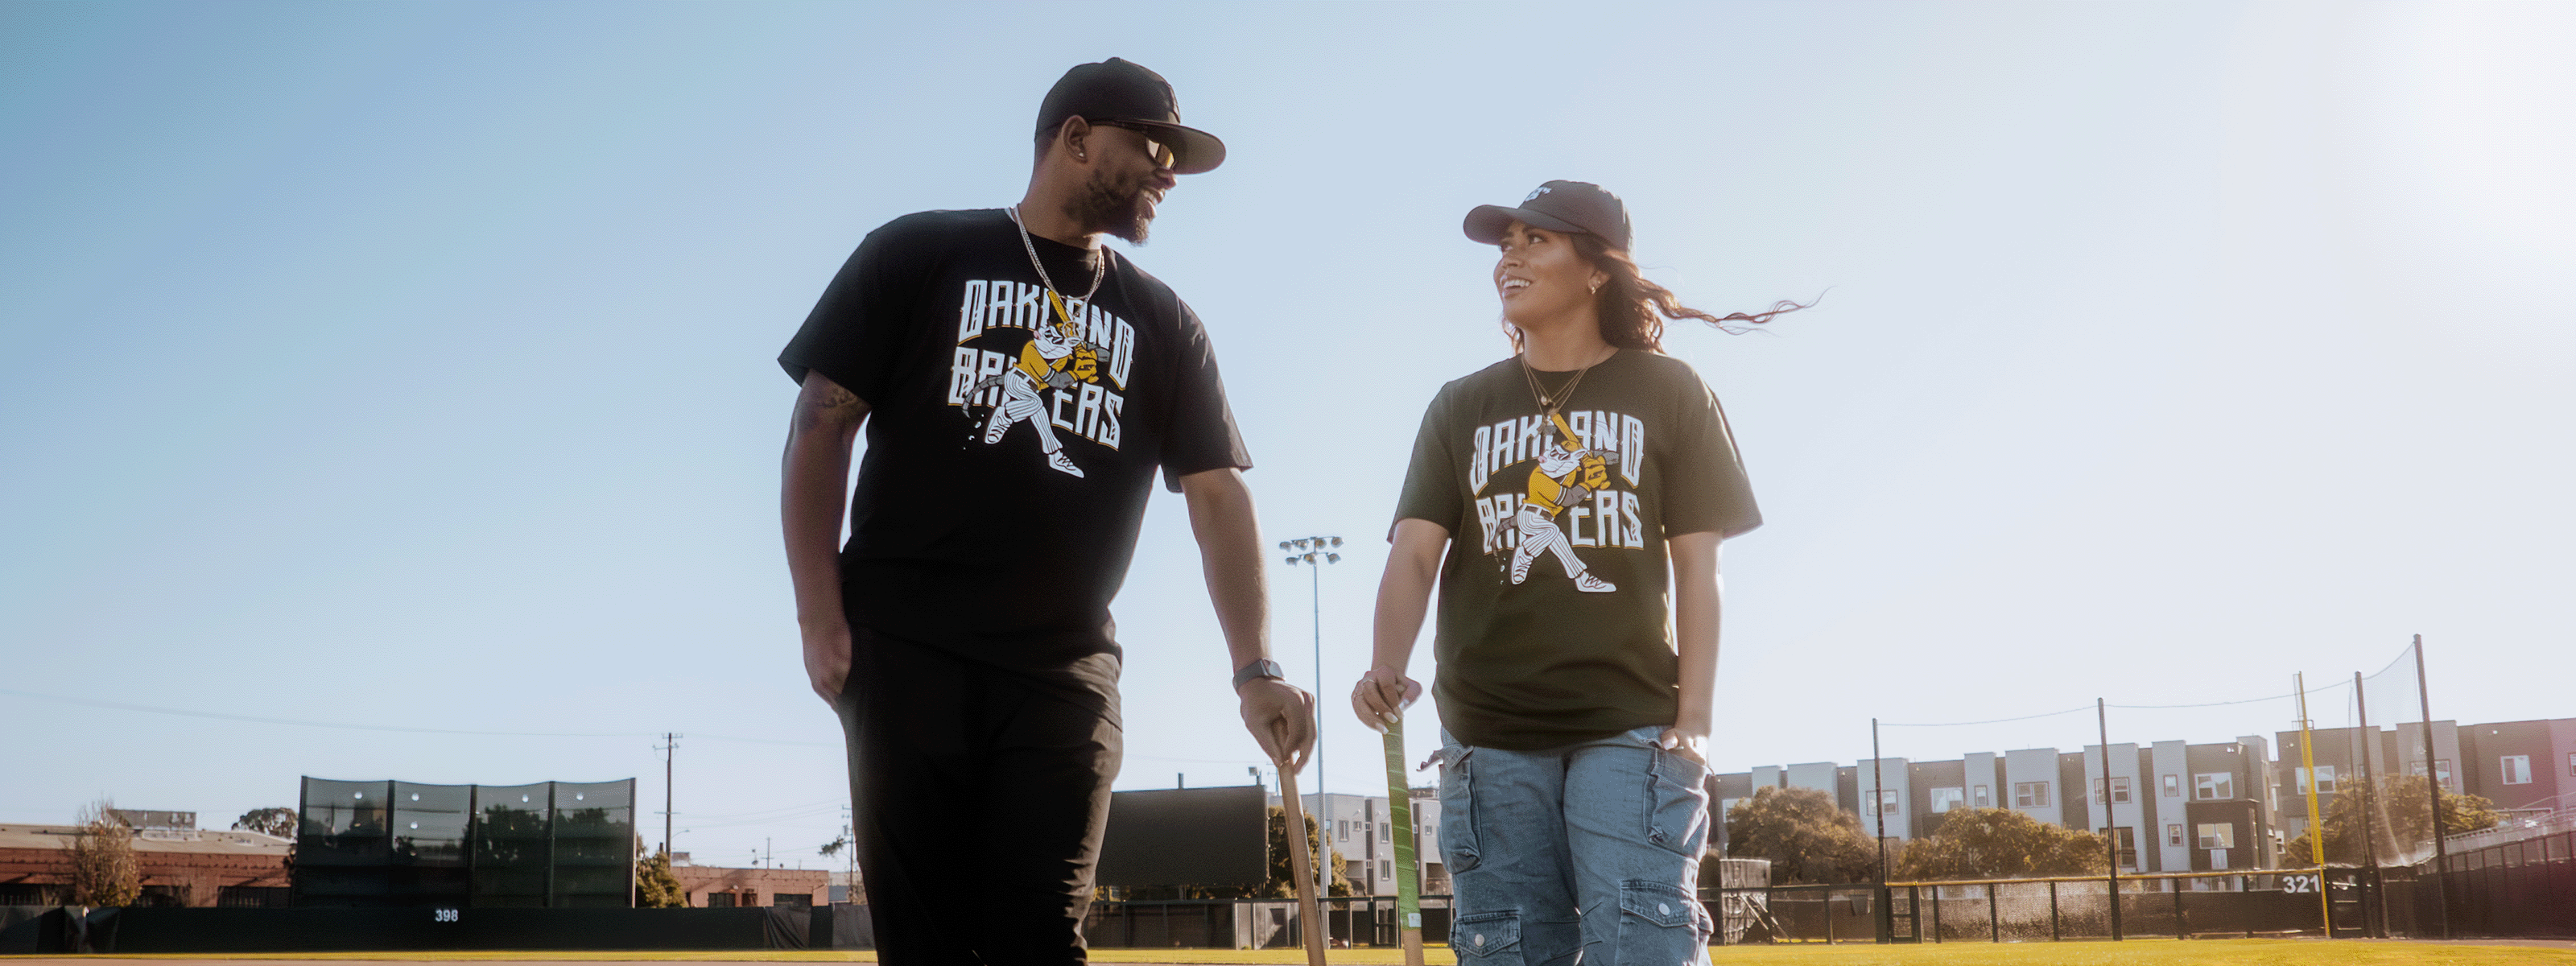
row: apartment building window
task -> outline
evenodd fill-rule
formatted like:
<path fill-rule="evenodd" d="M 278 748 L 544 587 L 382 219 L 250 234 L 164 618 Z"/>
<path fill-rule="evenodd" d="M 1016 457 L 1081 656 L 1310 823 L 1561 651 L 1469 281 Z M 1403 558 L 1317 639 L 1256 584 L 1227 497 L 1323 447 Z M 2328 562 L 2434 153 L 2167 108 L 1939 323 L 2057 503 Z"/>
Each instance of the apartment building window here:
<path fill-rule="evenodd" d="M 2109 801 L 2115 804 L 2127 804 L 2132 802 L 2130 778 L 2123 776 L 2115 776 L 2110 781 Z M 2103 779 L 2096 777 L 2093 781 L 2093 794 L 2098 801 L 2103 795 Z"/>
<path fill-rule="evenodd" d="M 2527 784 L 2531 783 L 2530 759 L 2528 755 L 2500 756 L 2500 769 L 2502 773 L 2502 784 L 2511 785 Z"/>
<path fill-rule="evenodd" d="M 1379 832 L 1379 839 L 1382 843 L 1391 841 L 1391 824 L 1381 823 L 1378 828 Z"/>
<path fill-rule="evenodd" d="M 2197 827 L 2198 847 L 2205 849 L 2231 849 L 2235 847 L 2234 827 L 2233 823 L 2200 823 Z"/>
<path fill-rule="evenodd" d="M 2013 787 L 2014 803 L 2016 808 L 2046 807 L 2050 804 L 2049 783 L 2044 782 L 2025 782 L 2015 783 Z"/>
<path fill-rule="evenodd" d="M 1958 787 L 1938 787 L 1930 790 L 1930 801 L 1931 809 L 1936 815 L 1958 807 L 1963 803 L 1963 789 Z"/>
<path fill-rule="evenodd" d="M 2233 798 L 2232 773 L 2199 773 L 2195 775 L 2195 796 L 2197 800 L 2224 800 Z"/>
<path fill-rule="evenodd" d="M 1392 866 L 1391 859 L 1380 859 L 1378 864 L 1379 866 L 1379 878 L 1383 880 L 1393 878 Z"/>
<path fill-rule="evenodd" d="M 2331 794 L 2337 790 L 2338 784 L 2336 766 L 2328 765 L 2315 766 L 2316 791 L 2320 794 Z M 2298 793 L 2303 795 L 2308 792 L 2310 784 L 2309 770 L 2305 768 L 2293 768 Z"/>
<path fill-rule="evenodd" d="M 1989 785 L 1974 785 L 1973 790 L 1973 807 L 1984 808 L 1994 807 Z"/>
<path fill-rule="evenodd" d="M 2129 827 L 2108 827 L 2096 831 L 2115 841 L 2115 852 L 2119 866 L 2124 869 L 2134 869 L 2138 867 L 2138 863 L 2135 839 L 2135 830 Z"/>
<path fill-rule="evenodd" d="M 1897 789 L 1881 789 L 1873 796 L 1869 796 L 1875 801 L 1863 801 L 1864 814 L 1874 816 L 1884 813 L 1893 814 L 1901 811 Z"/>
<path fill-rule="evenodd" d="M 1337 820 L 1337 836 L 1339 841 L 1347 842 L 1350 838 L 1350 826 L 1351 824 L 1349 820 Z"/>
<path fill-rule="evenodd" d="M 2569 774 L 2576 777 L 2576 753 L 2571 753 L 2568 758 Z"/>
<path fill-rule="evenodd" d="M 2170 846 L 2184 846 L 2184 826 L 2179 823 L 2169 823 L 2166 827 L 2166 844 Z"/>
<path fill-rule="evenodd" d="M 2167 773 L 2160 776 L 2160 782 L 2161 794 L 2165 797 L 2179 797 L 2181 793 L 2179 774 Z"/>

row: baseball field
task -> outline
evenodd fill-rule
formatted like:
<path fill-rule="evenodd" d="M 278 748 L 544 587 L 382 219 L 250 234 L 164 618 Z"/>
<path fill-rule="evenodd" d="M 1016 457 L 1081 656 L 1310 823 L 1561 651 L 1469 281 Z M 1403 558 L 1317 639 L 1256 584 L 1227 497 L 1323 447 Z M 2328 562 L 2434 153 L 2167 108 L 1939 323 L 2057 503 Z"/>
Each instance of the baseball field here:
<path fill-rule="evenodd" d="M 2354 940 L 2159 940 L 2009 944 L 1963 943 L 1928 945 L 1795 945 L 1722 947 L 1711 950 L 1717 966 L 1987 966 L 2433 966 L 2576 965 L 2576 943 L 2523 946 Z M 509 964 L 632 962 L 875 962 L 875 953 L 863 951 L 552 952 L 534 951 L 480 951 L 448 953 L 347 953 L 56 957 L 0 956 L 14 966 L 101 966 L 115 960 L 204 960 L 235 966 L 318 966 L 325 963 L 458 962 Z M 1299 966 L 1306 961 L 1299 950 L 1095 949 L 1090 956 L 1094 962 L 1132 964 L 1211 964 L 1215 966 Z M 1329 962 L 1354 966 L 1401 966 L 1402 954 L 1394 949 L 1333 950 Z M 1443 966 L 1457 961 L 1446 949 L 1433 948 L 1426 961 Z"/>

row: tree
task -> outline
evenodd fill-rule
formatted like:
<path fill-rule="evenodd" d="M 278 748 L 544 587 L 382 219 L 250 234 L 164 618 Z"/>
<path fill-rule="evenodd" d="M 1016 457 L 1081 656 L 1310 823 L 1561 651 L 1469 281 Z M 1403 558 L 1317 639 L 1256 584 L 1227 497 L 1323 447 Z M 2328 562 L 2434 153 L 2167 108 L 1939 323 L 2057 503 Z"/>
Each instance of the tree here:
<path fill-rule="evenodd" d="M 671 908 L 688 906 L 687 895 L 672 871 L 668 854 L 659 851 L 637 863 L 637 906 L 647 908 Z"/>
<path fill-rule="evenodd" d="M 113 802 L 103 799 L 83 808 L 77 820 L 82 827 L 65 847 L 72 878 L 72 904 L 86 906 L 124 906 L 133 904 L 140 897 L 140 871 L 133 847 L 134 831 L 114 813 Z"/>
<path fill-rule="evenodd" d="M 1268 876 L 1261 888 L 1262 895 L 1269 897 L 1291 897 L 1296 896 L 1285 809 L 1281 807 L 1270 807 L 1266 821 Z M 1328 895 L 1347 896 L 1352 894 L 1352 887 L 1345 873 L 1341 856 L 1335 850 L 1328 871 Z M 1324 836 L 1319 822 L 1313 815 L 1305 815 L 1306 847 L 1309 858 L 1321 863 L 1318 857 L 1324 853 Z"/>
<path fill-rule="evenodd" d="M 1931 836 L 1908 844 L 1896 863 L 1894 874 L 1897 879 L 1914 881 L 2092 875 L 2108 872 L 2107 843 L 2099 834 L 2040 822 L 2019 811 L 2002 808 L 1955 808 L 1942 815 Z"/>
<path fill-rule="evenodd" d="M 2420 775 L 2379 776 L 2368 798 L 2378 813 L 2367 818 L 2380 846 L 2376 856 L 2382 863 L 2403 863 L 2418 856 L 2389 854 L 2388 843 L 2411 849 L 2419 844 L 2429 850 L 2427 778 Z M 2364 796 L 2357 785 L 2334 795 L 2322 817 L 2327 864 L 2358 866 L 2372 856 L 2359 834 L 2364 826 Z M 2501 818 L 2488 798 L 2442 790 L 2439 796 L 2444 836 L 2493 827 Z M 2284 862 L 2303 866 L 2314 860 L 2308 833 L 2304 832 L 2287 845 Z"/>
<path fill-rule="evenodd" d="M 286 807 L 256 808 L 245 813 L 231 825 L 232 829 L 259 833 L 292 840 L 298 836 L 299 817 L 295 809 Z"/>
<path fill-rule="evenodd" d="M 1856 816 L 1841 810 L 1829 794 L 1811 789 L 1764 788 L 1734 806 L 1726 816 L 1727 852 L 1732 857 L 1770 860 L 1772 884 L 1867 882 L 1876 878 L 1877 858 L 1875 849 Z"/>

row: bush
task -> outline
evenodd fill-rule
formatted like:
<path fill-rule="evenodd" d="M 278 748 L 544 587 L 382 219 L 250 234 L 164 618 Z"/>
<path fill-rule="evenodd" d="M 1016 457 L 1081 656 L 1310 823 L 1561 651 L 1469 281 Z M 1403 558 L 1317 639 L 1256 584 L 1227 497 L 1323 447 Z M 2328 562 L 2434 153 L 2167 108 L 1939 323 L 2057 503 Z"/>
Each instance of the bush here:
<path fill-rule="evenodd" d="M 2094 875 L 2108 872 L 2107 842 L 2098 834 L 2040 822 L 2016 810 L 2000 808 L 1956 808 L 1942 815 L 1931 836 L 1908 844 L 1896 863 L 1895 877 L 1912 881 Z"/>
<path fill-rule="evenodd" d="M 1735 805 L 1725 818 L 1729 857 L 1770 859 L 1772 884 L 1869 882 L 1876 879 L 1878 858 L 1875 847 L 1856 816 L 1841 810 L 1831 795 L 1812 789 L 1763 788 Z"/>

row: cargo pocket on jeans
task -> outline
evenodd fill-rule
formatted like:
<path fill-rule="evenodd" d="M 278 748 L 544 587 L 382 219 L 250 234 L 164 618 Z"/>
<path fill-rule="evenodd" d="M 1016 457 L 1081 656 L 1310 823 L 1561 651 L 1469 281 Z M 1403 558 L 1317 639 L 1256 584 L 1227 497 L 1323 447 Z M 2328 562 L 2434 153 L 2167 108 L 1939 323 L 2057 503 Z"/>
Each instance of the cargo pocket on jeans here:
<path fill-rule="evenodd" d="M 1647 838 L 1663 848 L 1687 857 L 1698 857 L 1704 847 L 1708 831 L 1709 816 L 1705 768 L 1682 756 L 1656 749 L 1652 753 L 1646 800 L 1645 830 Z"/>
<path fill-rule="evenodd" d="M 1440 751 L 1441 771 L 1438 786 L 1440 820 L 1437 834 L 1440 850 L 1452 875 L 1474 869 L 1480 862 L 1477 824 L 1472 792 L 1472 747 L 1448 744 Z"/>
<path fill-rule="evenodd" d="M 1452 926 L 1449 945 L 1462 966 L 1516 966 L 1523 962 L 1520 945 L 1519 914 L 1516 910 L 1461 916 Z"/>
<path fill-rule="evenodd" d="M 1676 884 L 1645 880 L 1627 880 L 1620 885 L 1621 913 L 1615 947 L 1616 963 L 1689 963 L 1699 961 L 1710 934 L 1709 920 L 1701 906 Z"/>

